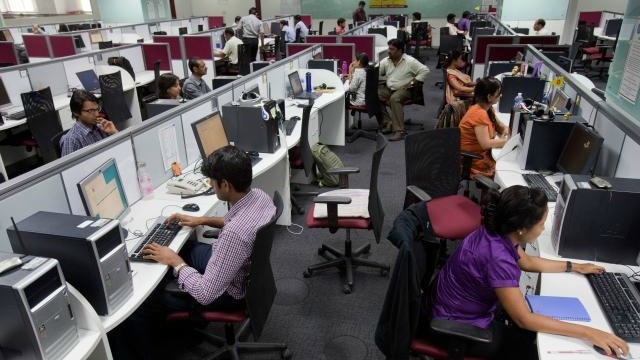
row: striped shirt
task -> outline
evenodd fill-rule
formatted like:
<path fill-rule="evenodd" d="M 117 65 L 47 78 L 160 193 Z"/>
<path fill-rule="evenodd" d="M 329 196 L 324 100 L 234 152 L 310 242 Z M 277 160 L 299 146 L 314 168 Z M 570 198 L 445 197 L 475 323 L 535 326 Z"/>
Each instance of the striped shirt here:
<path fill-rule="evenodd" d="M 95 143 L 109 136 L 109 134 L 104 132 L 95 126 L 90 128 L 85 124 L 78 120 L 60 140 L 61 152 L 61 156 L 65 156 L 82 148 Z"/>
<path fill-rule="evenodd" d="M 248 273 L 250 261 L 257 230 L 271 220 L 275 213 L 275 207 L 270 197 L 263 191 L 259 189 L 253 189 L 231 207 L 231 208 L 224 218 L 224 225 L 220 232 L 218 239 L 212 245 L 212 254 L 203 275 L 191 267 L 183 267 L 179 273 L 178 284 L 201 304 L 208 305 L 226 292 L 235 299 L 242 299 L 245 294 L 245 283 Z"/>

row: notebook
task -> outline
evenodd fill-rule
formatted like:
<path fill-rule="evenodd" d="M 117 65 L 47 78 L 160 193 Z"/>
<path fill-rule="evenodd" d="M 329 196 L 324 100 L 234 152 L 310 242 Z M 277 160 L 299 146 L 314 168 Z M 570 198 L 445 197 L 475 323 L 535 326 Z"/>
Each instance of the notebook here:
<path fill-rule="evenodd" d="M 559 320 L 582 321 L 590 321 L 591 319 L 585 308 L 578 298 L 572 297 L 539 296 L 537 295 L 526 295 L 526 299 L 532 312 L 537 314 L 551 317 Z"/>

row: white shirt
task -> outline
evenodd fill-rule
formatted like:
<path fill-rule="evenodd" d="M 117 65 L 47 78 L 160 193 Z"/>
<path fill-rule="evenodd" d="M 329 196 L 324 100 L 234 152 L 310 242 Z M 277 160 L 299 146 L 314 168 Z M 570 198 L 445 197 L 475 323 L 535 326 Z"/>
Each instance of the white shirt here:
<path fill-rule="evenodd" d="M 239 44 L 243 44 L 243 41 L 239 39 L 235 36 L 233 36 L 228 40 L 227 40 L 224 47 L 222 51 L 229 59 L 229 61 L 233 64 L 237 64 L 238 62 L 238 52 L 237 47 Z"/>
<path fill-rule="evenodd" d="M 350 100 L 350 104 L 359 106 L 365 105 L 365 99 L 366 77 L 366 70 L 363 68 L 356 68 L 352 74 L 352 78 L 349 84 L 349 91 L 356 93 L 355 100 Z"/>
<path fill-rule="evenodd" d="M 547 31 L 545 28 L 543 28 L 538 31 L 533 31 L 533 35 L 549 35 L 548 29 Z"/>
<path fill-rule="evenodd" d="M 253 14 L 249 14 L 241 18 L 239 22 L 238 27 L 242 29 L 242 36 L 246 38 L 258 38 L 259 34 L 263 32 L 263 28 L 262 21 Z"/>
<path fill-rule="evenodd" d="M 447 23 L 447 26 L 449 30 L 449 35 L 454 35 L 463 34 L 464 32 L 465 31 L 460 31 L 456 26 L 455 24 Z"/>
<path fill-rule="evenodd" d="M 284 25 L 281 31 L 285 33 L 285 36 L 284 41 L 288 43 L 295 42 L 295 30 L 289 26 L 288 25 Z"/>
<path fill-rule="evenodd" d="M 296 32 L 299 28 L 300 30 L 300 35 L 301 39 L 303 39 L 307 37 L 309 32 L 308 28 L 306 26 L 303 22 L 304 21 L 299 21 L 299 22 L 295 24 L 295 28 Z"/>
<path fill-rule="evenodd" d="M 406 54 L 403 54 L 401 59 L 396 66 L 388 56 L 380 62 L 379 69 L 380 77 L 386 77 L 386 86 L 393 91 L 397 90 L 408 83 L 413 79 L 422 82 L 424 82 L 426 76 L 429 72 L 429 69 L 422 63 L 411 56 Z"/>

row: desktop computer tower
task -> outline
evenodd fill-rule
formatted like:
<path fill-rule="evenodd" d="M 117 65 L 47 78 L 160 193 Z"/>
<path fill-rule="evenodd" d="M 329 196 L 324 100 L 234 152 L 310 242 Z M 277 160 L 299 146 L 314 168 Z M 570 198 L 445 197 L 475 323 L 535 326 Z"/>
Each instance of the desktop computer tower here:
<path fill-rule="evenodd" d="M 133 286 L 128 254 L 121 233 L 119 221 L 85 216 L 39 211 L 6 230 L 13 250 L 18 253 L 56 258 L 59 262 L 66 278 L 91 304 L 99 315 L 109 315 L 119 308 L 133 293 Z"/>
<path fill-rule="evenodd" d="M 71 309 L 66 282 L 58 261 L 54 259 L 44 259 L 42 263 L 32 269 L 19 268 L 8 271 L 0 275 L 0 344 L 0 359 L 22 359 L 33 360 L 42 359 L 53 360 L 62 359 L 78 342 L 79 338 L 76 320 Z M 8 253 L 0 253 L 0 261 L 4 260 L 17 255 Z M 32 263 L 26 262 L 27 267 Z"/>
<path fill-rule="evenodd" d="M 254 151 L 266 153 L 272 153 L 276 151 L 280 145 L 277 116 L 273 116 L 270 110 L 266 109 L 267 103 L 273 103 L 274 111 L 277 106 L 276 101 L 268 101 L 261 104 L 261 100 L 244 100 L 244 101 L 228 103 L 222 106 L 222 117 L 224 129 L 229 142 L 233 142 L 234 145 L 246 151 Z"/>
<path fill-rule="evenodd" d="M 590 176 L 565 174 L 560 189 L 556 203 L 551 235 L 552 244 L 557 254 L 564 257 L 626 265 L 636 265 L 636 258 L 640 250 L 640 242 L 637 238 L 640 228 L 640 179 L 612 178 L 604 178 L 613 186 L 608 189 L 598 189 L 589 182 Z"/>
<path fill-rule="evenodd" d="M 555 171 L 557 161 L 560 155 L 576 121 L 580 121 L 578 117 L 572 117 L 568 120 L 563 120 L 562 117 L 558 117 L 554 120 L 542 120 L 528 114 L 520 113 L 520 116 L 515 115 L 514 120 L 518 122 L 517 127 L 521 137 L 523 146 L 517 157 L 518 163 L 521 169 L 532 170 L 538 171 L 543 170 Z"/>
<path fill-rule="evenodd" d="M 173 108 L 181 104 L 177 99 L 158 99 L 154 101 L 146 104 L 148 118 L 155 116 Z"/>

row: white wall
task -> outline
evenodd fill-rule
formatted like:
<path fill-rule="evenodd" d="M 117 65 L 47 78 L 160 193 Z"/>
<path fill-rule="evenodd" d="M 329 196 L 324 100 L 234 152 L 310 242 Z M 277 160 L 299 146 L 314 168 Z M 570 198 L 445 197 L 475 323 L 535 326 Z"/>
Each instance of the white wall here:
<path fill-rule="evenodd" d="M 572 42 L 575 29 L 578 21 L 579 13 L 583 11 L 599 11 L 606 10 L 612 12 L 624 13 L 627 6 L 627 0 L 607 0 L 606 2 L 601 0 L 570 0 L 569 9 L 566 20 L 564 29 L 565 35 L 562 40 L 566 43 Z"/>
<path fill-rule="evenodd" d="M 176 17 L 179 18 L 188 18 L 193 16 L 192 5 L 191 1 L 187 1 L 183 0 L 181 1 L 174 1 L 174 4 L 176 12 Z"/>
<path fill-rule="evenodd" d="M 235 17 L 237 15 L 243 16 L 248 14 L 248 9 L 256 5 L 254 0 L 191 0 L 191 5 L 193 16 L 223 15 L 225 24 L 232 24 Z M 262 9 L 266 8 L 265 4 L 262 4 Z"/>

